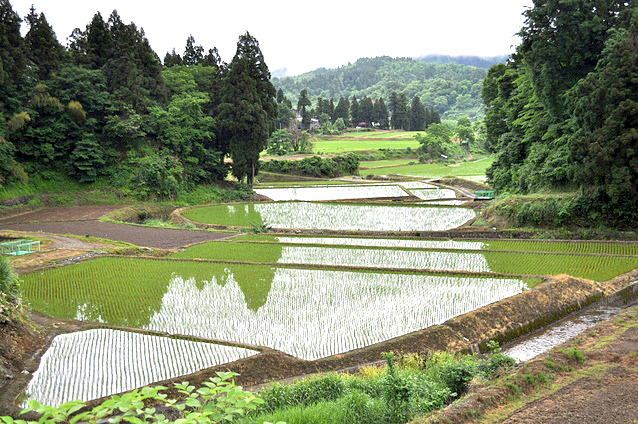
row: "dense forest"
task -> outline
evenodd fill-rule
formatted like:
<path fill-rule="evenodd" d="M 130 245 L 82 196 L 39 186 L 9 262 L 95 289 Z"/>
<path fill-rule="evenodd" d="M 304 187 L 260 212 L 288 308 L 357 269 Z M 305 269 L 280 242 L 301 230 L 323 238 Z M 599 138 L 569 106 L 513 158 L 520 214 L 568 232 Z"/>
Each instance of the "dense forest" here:
<path fill-rule="evenodd" d="M 136 190 L 140 195 L 171 196 L 180 188 L 224 180 L 229 171 L 224 159 L 228 154 L 233 160 L 232 171 L 239 180 L 251 182 L 259 166 L 258 158 L 275 126 L 277 110 L 274 88 L 257 40 L 247 33 L 239 37 L 236 54 L 229 64 L 222 63 L 215 48 L 207 52 L 189 36 L 183 56 L 167 54 L 168 59 L 180 57 L 181 65 L 164 67 L 141 30 L 133 23 L 125 24 L 115 10 L 106 20 L 98 12 L 83 30 L 73 30 L 68 47 L 61 46 L 44 14 L 32 9 L 24 20 L 29 30 L 21 37 L 22 20 L 13 10 L 8 0 L 0 0 L 0 183 L 26 182 L 28 176 L 67 175 L 81 182 L 93 182 L 106 175 L 116 184 Z"/>
<path fill-rule="evenodd" d="M 557 213 L 567 216 L 576 213 L 598 221 L 635 225 L 638 208 L 638 12 L 635 1 L 563 0 L 536 0 L 534 7 L 525 12 L 526 21 L 519 34 L 523 40 L 506 64 L 498 64 L 489 69 L 482 93 L 486 106 L 486 123 L 488 144 L 498 155 L 488 174 L 491 183 L 497 190 L 522 193 L 579 189 L 581 194 L 567 204 L 558 205 Z"/>
<path fill-rule="evenodd" d="M 435 54 L 417 57 L 414 59 L 430 63 L 440 64 L 453 63 L 487 69 L 491 68 L 490 67 L 499 63 L 506 63 L 508 56 L 504 55 L 491 57 L 467 56 L 454 56 Z"/>
<path fill-rule="evenodd" d="M 387 100 L 392 92 L 403 93 L 410 99 L 417 95 L 427 107 L 433 107 L 441 114 L 442 118 L 455 119 L 466 116 L 474 119 L 482 117 L 483 104 L 481 98 L 482 83 L 487 70 L 455 63 L 435 64 L 408 58 L 392 58 L 385 56 L 373 58 L 362 58 L 351 64 L 334 69 L 322 68 L 294 77 L 273 78 L 273 83 L 277 89 L 282 89 L 286 97 L 297 99 L 304 88 L 312 102 L 318 98 L 331 99 L 348 98 L 354 96 L 361 99 L 365 96 L 376 99 L 381 97 Z"/>

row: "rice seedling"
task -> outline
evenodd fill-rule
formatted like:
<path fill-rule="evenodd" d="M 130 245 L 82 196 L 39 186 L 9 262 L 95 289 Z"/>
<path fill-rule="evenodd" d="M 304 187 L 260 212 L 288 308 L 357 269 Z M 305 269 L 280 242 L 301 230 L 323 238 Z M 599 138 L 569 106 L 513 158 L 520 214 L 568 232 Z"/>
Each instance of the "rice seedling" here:
<path fill-rule="evenodd" d="M 256 351 L 210 343 L 196 342 L 107 329 L 97 329 L 57 336 L 43 357 L 26 390 L 25 406 L 28 400 L 34 399 L 45 405 L 56 406 L 69 401 L 78 399 L 86 401 L 130 390 L 155 382 L 186 375 L 210 367 L 230 362 L 256 354 Z"/>

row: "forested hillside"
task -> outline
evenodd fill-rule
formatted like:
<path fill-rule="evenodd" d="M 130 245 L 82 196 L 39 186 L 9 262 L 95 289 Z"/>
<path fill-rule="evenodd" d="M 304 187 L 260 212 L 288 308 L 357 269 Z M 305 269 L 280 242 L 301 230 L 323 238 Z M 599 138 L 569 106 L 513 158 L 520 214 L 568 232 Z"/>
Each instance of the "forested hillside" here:
<path fill-rule="evenodd" d="M 638 12 L 635 1 L 560 0 L 552 1 L 536 0 L 534 8 L 525 11 L 526 21 L 520 32 L 522 42 L 508 63 L 492 66 L 486 78 L 482 95 L 486 105 L 486 122 L 488 142 L 497 153 L 497 159 L 488 171 L 490 182 L 497 190 L 524 193 L 548 190 L 580 190 L 581 194 L 568 204 L 556 205 L 556 213 L 567 217 L 574 213 L 600 223 L 623 223 L 635 226 L 638 210 Z"/>
<path fill-rule="evenodd" d="M 408 58 L 375 57 L 358 59 L 355 63 L 333 69 L 322 68 L 294 77 L 274 78 L 273 83 L 277 89 L 281 88 L 288 99 L 297 99 L 304 88 L 313 102 L 319 97 L 338 101 L 340 97 L 349 98 L 353 96 L 360 98 L 366 96 L 376 99 L 380 97 L 388 99 L 392 92 L 405 93 L 408 98 L 413 98 L 416 94 L 426 106 L 435 108 L 445 118 L 456 119 L 465 115 L 473 118 L 482 116 L 483 105 L 480 97 L 482 82 L 486 75 L 486 70 L 454 63 L 434 64 Z"/>
<path fill-rule="evenodd" d="M 111 186 L 118 186 L 142 196 L 170 197 L 180 190 L 226 179 L 229 169 L 223 158 L 230 154 L 234 163 L 232 170 L 239 180 L 251 181 L 259 166 L 258 158 L 274 128 L 277 106 L 269 72 L 256 39 L 247 33 L 239 37 L 236 54 L 230 64 L 222 63 L 215 48 L 206 51 L 189 36 L 183 56 L 173 52 L 164 59 L 172 66 L 163 66 L 141 29 L 134 23 L 125 23 L 115 10 L 106 20 L 98 12 L 84 28 L 73 30 L 67 48 L 61 45 L 43 13 L 32 9 L 23 22 L 7 0 L 0 0 L 0 182 L 3 188 L 35 178 L 59 179 L 66 176 L 84 184 L 106 178 Z M 23 23 L 28 28 L 23 38 L 21 31 Z"/>
<path fill-rule="evenodd" d="M 434 54 L 430 55 L 417 57 L 414 59 L 429 63 L 437 63 L 442 64 L 449 63 L 453 63 L 487 69 L 496 64 L 501 63 L 506 63 L 508 56 L 506 55 L 490 57 L 466 56 L 454 56 Z"/>

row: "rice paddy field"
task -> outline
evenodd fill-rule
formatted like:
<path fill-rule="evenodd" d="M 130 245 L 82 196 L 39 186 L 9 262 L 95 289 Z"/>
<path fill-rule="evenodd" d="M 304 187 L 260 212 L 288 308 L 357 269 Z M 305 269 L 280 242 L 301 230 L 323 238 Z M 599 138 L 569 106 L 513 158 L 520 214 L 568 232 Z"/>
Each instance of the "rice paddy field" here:
<path fill-rule="evenodd" d="M 23 397 L 24 405 L 32 398 L 45 405 L 58 405 L 72 400 L 81 399 L 86 401 L 134 389 L 154 382 L 190 374 L 199 370 L 254 355 L 256 351 L 210 343 L 205 343 L 106 329 L 95 329 L 57 336 L 41 360 L 40 366 L 33 376 Z"/>
<path fill-rule="evenodd" d="M 363 205 L 298 202 L 275 203 L 223 204 L 191 209 L 184 212 L 185 217 L 194 221 L 203 223 L 230 226 L 249 226 L 255 223 L 266 223 L 274 228 L 295 229 L 315 229 L 361 231 L 440 231 L 452 229 L 460 226 L 476 215 L 472 209 L 453 207 L 403 206 L 383 205 Z"/>
<path fill-rule="evenodd" d="M 365 183 L 341 185 L 322 185 L 304 186 L 270 187 L 259 188 L 255 189 L 255 193 L 269 197 L 274 201 L 324 201 L 350 199 L 400 198 L 412 196 L 421 197 L 423 192 L 432 192 L 431 198 L 437 198 L 436 193 L 440 191 L 438 187 L 431 184 L 418 181 L 407 182 L 390 184 L 377 184 Z M 452 198 L 456 197 L 452 190 L 445 190 L 452 193 Z"/>
<path fill-rule="evenodd" d="M 196 337 L 202 337 L 271 347 L 304 359 L 317 359 L 373 344 L 442 322 L 450 318 L 520 292 L 528 286 L 523 279 L 405 273 L 361 272 L 214 263 L 126 258 L 102 258 L 85 263 L 24 276 L 24 295 L 35 311 L 58 317 L 90 320 L 120 325 L 134 323 L 140 328 Z M 165 272 L 177 263 L 187 263 L 197 269 L 197 275 Z M 141 277 L 149 273 L 165 276 L 151 281 Z"/>
<path fill-rule="evenodd" d="M 25 396 L 53 405 L 77 398 L 90 400 L 253 355 L 255 346 L 267 346 L 302 359 L 314 360 L 361 348 L 431 326 L 528 289 L 541 281 L 540 276 L 564 274 L 603 282 L 638 267 L 638 243 L 514 240 L 446 240 L 367 236 L 346 237 L 246 234 L 223 241 L 202 243 L 162 258 L 105 257 L 21 275 L 23 296 L 33 310 L 48 316 L 165 332 L 178 339 L 103 329 L 58 336 L 44 358 Z M 184 211 L 186 218 L 205 223 L 238 227 L 266 224 L 275 228 L 294 229 L 366 231 L 444 231 L 460 226 L 476 215 L 472 209 L 455 206 L 456 193 L 419 181 L 401 183 L 300 185 L 293 187 L 263 187 L 258 192 L 279 202 L 210 205 Z M 400 198 L 422 199 L 409 205 L 365 204 L 365 199 Z M 245 348 L 216 345 L 210 339 L 228 342 Z M 342 199 L 363 199 L 358 203 L 328 203 Z M 435 202 L 447 202 L 445 206 L 431 206 Z"/>
<path fill-rule="evenodd" d="M 283 244 L 273 243 L 214 242 L 198 244 L 172 256 L 182 258 L 197 258 L 230 261 L 339 266 L 359 268 L 394 268 L 445 271 L 466 271 L 470 272 L 545 276 L 563 274 L 602 282 L 638 267 L 638 256 L 585 255 L 544 252 L 496 251 L 483 249 L 482 242 L 442 241 L 438 244 L 433 241 L 419 241 L 397 240 L 393 247 L 391 240 L 385 240 L 386 247 L 363 245 L 366 240 L 375 241 L 373 239 L 354 239 L 358 245 L 343 245 L 349 242 L 347 238 L 319 238 L 319 242 L 315 244 L 312 237 L 298 238 L 287 237 Z M 295 241 L 309 243 L 305 245 L 291 245 Z M 521 248 L 514 243 L 510 242 L 511 248 Z M 414 246 L 431 246 L 424 248 L 419 248 Z M 334 247 L 327 244 L 334 243 Z"/>

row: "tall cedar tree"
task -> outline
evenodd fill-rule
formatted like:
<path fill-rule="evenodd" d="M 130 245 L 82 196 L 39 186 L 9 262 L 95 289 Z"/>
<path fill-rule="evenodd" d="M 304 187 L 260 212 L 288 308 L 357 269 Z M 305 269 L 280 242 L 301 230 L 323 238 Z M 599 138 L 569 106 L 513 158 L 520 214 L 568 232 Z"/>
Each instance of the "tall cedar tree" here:
<path fill-rule="evenodd" d="M 388 128 L 389 124 L 389 120 L 388 116 L 389 116 L 388 110 L 382 97 L 379 97 L 374 104 L 374 121 L 378 123 L 381 128 Z"/>
<path fill-rule="evenodd" d="M 366 96 L 364 96 L 359 103 L 359 116 L 362 122 L 364 122 L 369 125 L 374 121 L 374 106 L 371 99 Z"/>
<path fill-rule="evenodd" d="M 355 95 L 353 95 L 350 102 L 350 113 L 352 121 L 353 126 L 357 126 L 361 122 L 360 117 L 359 104 Z"/>
<path fill-rule="evenodd" d="M 218 117 L 220 124 L 224 129 L 221 133 L 226 137 L 233 162 L 232 169 L 233 174 L 242 182 L 245 178 L 251 186 L 259 169 L 259 154 L 267 147 L 267 141 L 275 128 L 275 119 L 277 115 L 276 91 L 270 80 L 270 74 L 257 40 L 248 33 L 239 37 L 236 53 L 225 74 Z"/>
<path fill-rule="evenodd" d="M 20 108 L 20 101 L 17 99 L 18 95 L 18 90 L 22 83 L 23 75 L 27 62 L 20 30 L 20 25 L 22 21 L 16 12 L 14 12 L 8 0 L 0 0 L 0 112 L 4 112 L 6 117 Z"/>
<path fill-rule="evenodd" d="M 345 124 L 350 123 L 350 112 L 349 103 L 347 99 L 341 96 L 334 110 L 332 117 L 335 123 L 337 119 L 342 118 Z"/>
<path fill-rule="evenodd" d="M 583 188 L 599 187 L 613 204 L 617 205 L 616 211 L 625 215 L 620 217 L 635 222 L 638 205 L 638 106 L 638 9 L 636 9 L 630 30 L 617 30 L 608 42 L 596 69 L 576 85 L 568 94 L 567 100 L 577 129 L 570 140 L 572 158 L 577 164 L 575 175 L 576 182 Z"/>
<path fill-rule="evenodd" d="M 195 38 L 190 34 L 186 41 L 186 45 L 183 57 L 183 64 L 186 66 L 192 66 L 197 65 L 202 63 L 204 59 L 204 48 L 199 45 L 195 45 Z"/>
<path fill-rule="evenodd" d="M 48 79 L 54 71 L 58 69 L 66 59 L 67 53 L 63 46 L 59 43 L 53 30 L 47 21 L 43 13 L 38 14 L 32 5 L 29 13 L 26 17 L 26 21 L 30 29 L 25 36 L 24 40 L 26 44 L 27 57 L 37 68 L 37 75 L 40 80 Z"/>
<path fill-rule="evenodd" d="M 307 90 L 303 89 L 300 93 L 300 96 L 298 100 L 297 107 L 302 119 L 302 125 L 303 129 L 308 129 L 310 125 L 311 121 L 311 117 L 310 108 L 312 104 L 307 94 Z"/>
<path fill-rule="evenodd" d="M 410 129 L 413 131 L 423 131 L 426 126 L 427 117 L 426 110 L 418 95 L 415 95 L 412 100 L 410 111 Z"/>

